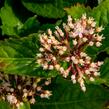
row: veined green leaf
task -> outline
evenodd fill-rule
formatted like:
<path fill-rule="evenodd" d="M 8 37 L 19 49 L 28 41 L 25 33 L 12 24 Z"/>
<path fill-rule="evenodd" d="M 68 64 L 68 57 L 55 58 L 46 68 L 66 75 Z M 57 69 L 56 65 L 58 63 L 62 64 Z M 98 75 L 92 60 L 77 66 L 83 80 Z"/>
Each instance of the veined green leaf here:
<path fill-rule="evenodd" d="M 0 103 L 0 109 L 12 109 L 9 104 L 9 103 L 6 102 L 1 100 Z"/>
<path fill-rule="evenodd" d="M 92 16 L 94 17 L 97 22 L 98 25 L 103 25 L 103 26 L 108 24 L 109 22 L 109 0 L 105 0 L 103 1 L 96 7 L 92 10 L 91 15 Z"/>
<path fill-rule="evenodd" d="M 13 37 L 20 36 L 26 36 L 30 34 L 35 33 L 37 32 L 40 26 L 39 24 L 40 24 L 37 19 L 36 15 L 32 16 L 34 17 L 29 17 L 29 15 L 26 16 L 26 14 L 22 15 L 23 12 L 19 12 L 18 10 L 16 11 L 17 10 L 13 8 L 15 8 L 14 5 L 16 5 L 16 1 L 10 0 L 5 0 L 4 6 L 1 8 L 0 12 L 0 16 L 2 24 L 1 27 L 3 36 L 4 34 L 10 36 L 10 37 L 15 36 Z M 23 8 L 25 9 L 24 6 Z M 24 11 L 25 13 L 25 10 Z"/>
<path fill-rule="evenodd" d="M 109 87 L 109 58 L 106 58 L 103 65 L 101 67 L 101 71 L 100 69 L 101 74 L 101 78 L 104 79 L 104 84 L 108 85 Z"/>
<path fill-rule="evenodd" d="M 30 106 L 31 105 L 27 102 L 23 103 L 19 108 L 20 109 L 31 109 Z"/>
<path fill-rule="evenodd" d="M 50 109 L 48 108 L 53 109 L 103 109 L 107 100 L 109 100 L 109 93 L 108 95 L 109 91 L 108 90 L 100 86 L 96 85 L 87 85 L 87 91 L 85 93 L 81 91 L 77 84 L 75 85 L 72 83 L 59 77 L 54 82 L 51 87 L 53 91 L 53 94 L 49 100 L 41 100 L 39 103 L 39 101 L 34 105 L 30 106 L 33 108 L 31 109 L 37 109 L 35 108 L 42 109 Z"/>
<path fill-rule="evenodd" d="M 16 28 L 21 26 L 22 24 L 22 23 L 19 19 L 15 14 L 13 11 L 12 7 L 11 6 L 13 1 L 11 0 L 5 0 L 5 2 L 4 7 L 1 8 L 0 13 L 0 17 L 2 21 L 2 27 L 1 25 L 2 30 L 2 34 L 11 35 L 16 35 L 16 31 L 15 33 Z"/>
<path fill-rule="evenodd" d="M 38 76 L 48 77 L 52 77 L 57 75 L 57 72 L 55 71 L 44 71 L 36 62 L 36 53 L 38 53 L 39 46 L 38 39 L 38 34 L 34 34 L 34 35 L 27 37 L 19 39 L 11 39 L 3 41 L 0 42 L 0 71 L 3 71 L 4 73 L 13 74 L 23 75 Z"/>
<path fill-rule="evenodd" d="M 44 2 L 38 3 L 37 1 L 33 0 L 29 1 L 31 0 L 22 0 L 23 5 L 29 10 L 36 14 L 44 17 L 53 18 L 60 18 L 64 16 L 65 14 L 63 8 L 63 0 L 56 0 L 51 2 L 45 3 Z"/>
<path fill-rule="evenodd" d="M 26 22 L 21 26 L 23 27 L 17 28 L 17 34 L 21 36 L 25 36 L 33 33 L 36 33 L 40 26 L 40 24 L 37 19 L 37 18 L 36 14 L 35 16 L 28 18 Z"/>

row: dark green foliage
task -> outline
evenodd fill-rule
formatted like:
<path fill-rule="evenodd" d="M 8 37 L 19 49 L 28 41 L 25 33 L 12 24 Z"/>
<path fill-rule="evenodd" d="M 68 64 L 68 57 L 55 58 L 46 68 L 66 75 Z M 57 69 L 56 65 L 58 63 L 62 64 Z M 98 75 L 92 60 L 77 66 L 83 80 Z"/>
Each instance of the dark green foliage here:
<path fill-rule="evenodd" d="M 109 0 L 103 0 L 105 1 L 101 2 L 102 3 L 93 9 L 91 14 L 95 19 L 98 23 L 98 25 L 107 25 L 109 22 Z"/>
<path fill-rule="evenodd" d="M 96 109 L 103 109 L 104 105 L 109 98 L 109 94 L 108 96 L 109 91 L 108 90 L 103 88 L 103 87 L 96 85 L 87 85 L 87 92 L 85 92 L 85 93 L 80 90 L 78 85 L 72 85 L 72 83 L 59 77 L 54 81 L 54 82 L 51 87 L 52 87 L 53 92 L 53 96 L 48 100 L 43 100 L 39 102 L 32 106 L 32 109 L 37 109 L 35 108 L 42 109 L 50 109 L 48 108 L 53 109 L 93 109 L 91 108 Z"/>
<path fill-rule="evenodd" d="M 24 102 L 26 103 L 22 103 L 24 104 L 19 107 L 21 109 L 31 109 L 30 106 L 31 105 L 27 102 Z"/>
<path fill-rule="evenodd" d="M 6 102 L 2 101 L 0 101 L 0 108 L 3 109 L 11 109 L 10 105 Z"/>
<path fill-rule="evenodd" d="M 31 15 L 25 14 L 25 8 L 21 8 L 20 10 L 23 10 L 22 13 L 15 9 L 17 8 L 14 5 L 14 2 L 11 0 L 6 0 L 4 4 L 4 8 L 3 6 L 0 11 L 0 15 L 2 26 L 1 24 L 2 34 L 5 35 L 9 35 L 10 37 L 14 36 L 12 37 L 18 37 L 20 34 L 20 36 L 24 36 L 32 33 L 37 32 L 37 31 L 39 27 L 39 22 L 37 20 L 36 15 L 32 17 L 28 17 Z M 17 4 L 17 0 L 15 3 L 16 4 Z"/>
<path fill-rule="evenodd" d="M 77 3 L 85 3 L 88 1 L 84 0 L 66 0 L 68 1 L 64 0 L 31 0 L 33 1 L 26 0 L 22 0 L 23 5 L 29 10 L 32 11 L 32 12 L 37 14 L 38 15 L 50 18 L 62 18 L 65 14 L 64 9 L 65 7 L 73 5 Z"/>
<path fill-rule="evenodd" d="M 17 34 L 21 36 L 26 36 L 33 33 L 36 33 L 40 27 L 40 23 L 38 21 L 36 16 L 35 16 L 28 18 L 26 22 L 25 20 L 25 23 L 21 26 L 23 27 L 17 28 Z"/>
<path fill-rule="evenodd" d="M 101 78 L 105 79 L 104 80 L 104 84 L 108 85 L 109 87 L 109 67 L 106 66 L 109 66 L 109 58 L 106 58 L 104 63 L 102 67 L 101 68 Z"/>
<path fill-rule="evenodd" d="M 65 14 L 64 10 L 63 9 L 63 0 L 55 0 L 51 2 L 53 3 L 49 2 L 47 3 L 43 2 L 39 3 L 37 1 L 33 0 L 32 1 L 26 0 L 22 0 L 23 5 L 29 10 L 38 15 L 50 18 L 60 18 L 64 16 Z"/>
<path fill-rule="evenodd" d="M 0 17 L 2 21 L 2 27 L 1 25 L 2 30 L 2 34 L 11 35 L 16 35 L 15 28 L 16 28 L 22 25 L 22 22 L 18 19 L 20 18 L 16 17 L 15 13 L 13 11 L 12 6 L 11 8 L 12 4 L 12 0 L 6 0 L 4 5 L 5 6 L 1 8 L 0 13 Z"/>

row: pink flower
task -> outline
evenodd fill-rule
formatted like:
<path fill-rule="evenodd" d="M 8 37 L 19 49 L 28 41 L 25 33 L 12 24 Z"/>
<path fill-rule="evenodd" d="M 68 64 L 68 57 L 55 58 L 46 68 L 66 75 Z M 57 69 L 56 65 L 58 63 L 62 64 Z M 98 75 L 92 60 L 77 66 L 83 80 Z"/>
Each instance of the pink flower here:
<path fill-rule="evenodd" d="M 101 42 L 104 38 L 101 34 L 101 36 L 99 36 L 99 32 L 104 29 L 101 27 L 96 27 L 96 23 L 92 17 L 87 18 L 85 13 L 84 15 L 83 13 L 82 17 L 74 22 L 73 21 L 70 15 L 68 18 L 66 25 L 64 22 L 63 27 L 63 29 L 62 29 L 57 26 L 56 25 L 56 29 L 55 34 L 51 34 L 54 33 L 49 29 L 47 34 L 43 33 L 40 37 L 41 46 L 42 46 L 39 50 L 41 55 L 42 56 L 38 57 L 37 62 L 38 63 L 46 70 L 54 70 L 54 69 L 60 72 L 61 75 L 66 78 L 71 75 L 71 79 L 73 83 L 79 82 L 77 83 L 79 83 L 82 90 L 86 92 L 86 88 L 84 82 L 87 77 L 90 81 L 94 81 L 94 77 L 99 76 L 99 70 L 101 65 L 100 62 L 93 62 L 90 56 L 84 52 L 84 47 L 87 46 L 94 46 L 99 47 L 102 45 Z M 66 67 L 67 66 L 65 69 L 62 63 L 66 63 Z M 49 40 L 50 38 L 50 42 Z"/>

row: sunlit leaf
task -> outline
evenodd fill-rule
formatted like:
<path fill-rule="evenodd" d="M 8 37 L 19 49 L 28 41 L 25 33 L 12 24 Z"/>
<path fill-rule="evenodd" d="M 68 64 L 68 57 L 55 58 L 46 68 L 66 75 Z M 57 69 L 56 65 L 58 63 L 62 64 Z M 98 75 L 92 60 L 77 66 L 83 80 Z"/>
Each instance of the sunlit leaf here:
<path fill-rule="evenodd" d="M 11 39 L 3 41 L 0 42 L 0 71 L 3 71 L 4 73 L 15 74 L 22 75 L 39 76 L 50 77 L 58 75 L 56 71 L 51 72 L 53 71 L 44 71 L 36 62 L 36 55 L 38 52 L 39 46 L 38 39 L 39 41 L 38 36 L 38 34 L 33 34 L 35 35 L 29 36 L 28 38 L 24 37 L 26 38 L 16 39 Z"/>
<path fill-rule="evenodd" d="M 90 8 L 87 8 L 83 5 L 78 4 L 74 6 L 72 6 L 69 8 L 65 8 L 65 9 L 68 14 L 72 16 L 72 18 L 76 19 L 75 18 L 77 19 L 81 17 L 83 15 L 81 14 L 87 13 L 91 11 Z"/>
<path fill-rule="evenodd" d="M 10 104 L 4 101 L 0 101 L 0 109 L 12 109 L 10 105 L 8 105 Z"/>
<path fill-rule="evenodd" d="M 109 0 L 105 0 L 102 2 L 96 7 L 92 10 L 91 15 L 92 16 L 94 17 L 97 22 L 98 25 L 103 25 L 103 26 L 108 24 L 109 22 L 109 14 L 108 16 L 109 12 Z"/>
<path fill-rule="evenodd" d="M 11 8 L 12 0 L 6 0 L 5 3 L 4 7 L 1 8 L 0 13 L 0 17 L 2 21 L 2 27 L 1 25 L 2 30 L 2 34 L 12 35 L 16 35 L 15 29 L 19 26 L 23 25 L 22 24 L 22 22 L 18 19 L 13 11 L 12 6 Z"/>
<path fill-rule="evenodd" d="M 31 109 L 30 106 L 31 105 L 27 102 L 23 103 L 22 105 L 20 105 L 19 109 Z"/>

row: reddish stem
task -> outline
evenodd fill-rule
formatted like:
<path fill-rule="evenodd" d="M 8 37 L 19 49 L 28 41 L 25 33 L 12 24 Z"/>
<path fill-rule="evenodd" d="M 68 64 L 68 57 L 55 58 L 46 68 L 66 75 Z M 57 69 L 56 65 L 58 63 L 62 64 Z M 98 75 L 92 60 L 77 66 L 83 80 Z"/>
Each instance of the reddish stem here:
<path fill-rule="evenodd" d="M 69 36 L 67 31 L 65 30 L 66 35 L 66 39 L 69 40 Z"/>

